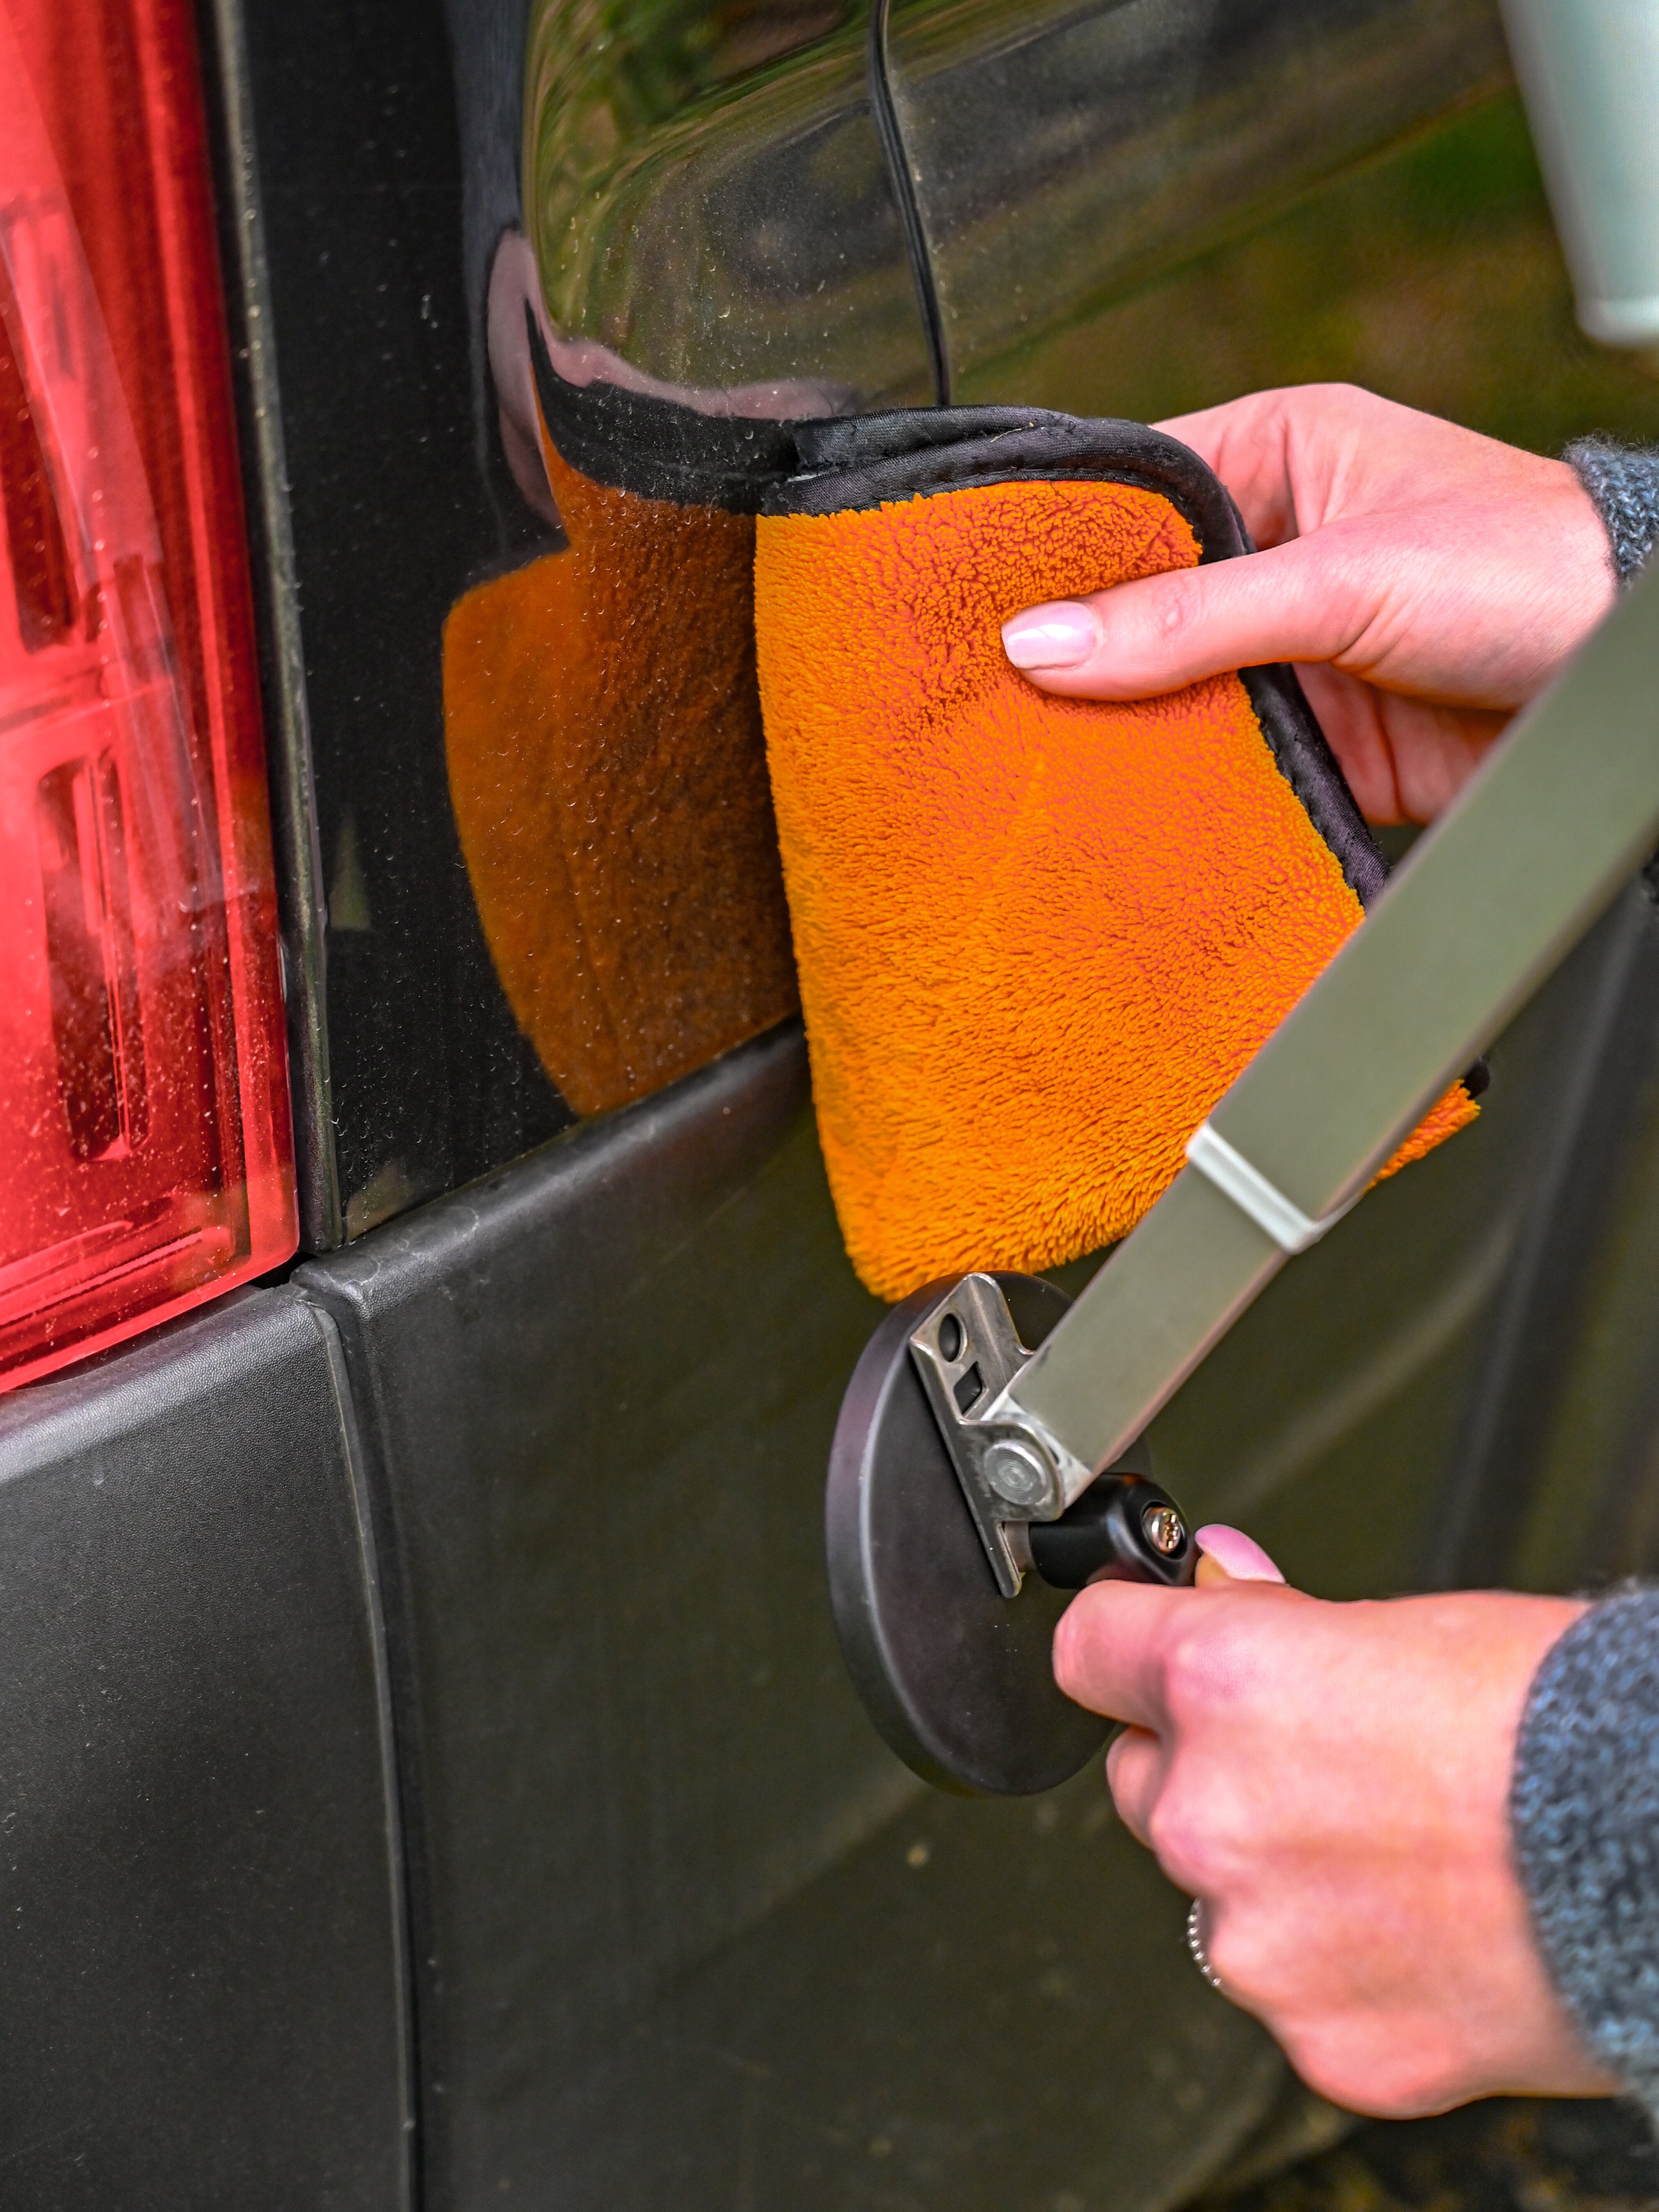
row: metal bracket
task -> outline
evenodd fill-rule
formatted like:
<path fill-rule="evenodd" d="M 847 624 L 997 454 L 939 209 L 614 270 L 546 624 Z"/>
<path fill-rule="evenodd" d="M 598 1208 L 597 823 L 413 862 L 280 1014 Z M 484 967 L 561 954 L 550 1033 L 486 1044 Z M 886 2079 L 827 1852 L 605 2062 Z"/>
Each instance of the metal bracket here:
<path fill-rule="evenodd" d="M 1024 1346 L 997 1279 L 969 1274 L 944 1294 L 909 1336 L 909 1348 L 1000 1591 L 1016 1596 L 1030 1559 L 1029 1523 L 1054 1521 L 1137 1437 L 1279 1268 L 1340 1220 L 1431 1105 L 1583 933 L 1659 840 L 1659 756 L 1652 707 L 1659 619 L 1659 567 L 1634 584 L 1555 685 L 1521 716 L 1459 799 L 1413 848 L 1382 899 L 1224 1095 L 1189 1144 L 1188 1162 L 1036 1351 Z"/>
<path fill-rule="evenodd" d="M 1316 1220 L 1308 1218 L 1206 1120 L 1194 1132 L 1186 1146 L 1186 1158 L 1291 1256 L 1310 1249 L 1352 1209 L 1364 1190 L 1356 1192 L 1348 1200 Z"/>
<path fill-rule="evenodd" d="M 1188 1162 L 1021 1370 L 1000 1420 L 1023 1413 L 1082 1463 L 1102 1468 L 1139 1435 L 1289 1258 L 1314 1243 L 1356 1201 L 1401 1143 L 1650 854 L 1659 836 L 1659 750 L 1652 701 L 1659 667 L 1659 567 L 1650 564 L 1551 690 L 1521 714 L 1456 801 L 1416 844 L 1374 908 L 1214 1106 L 1188 1147 Z"/>
<path fill-rule="evenodd" d="M 963 1276 L 927 1313 L 909 1337 L 911 1354 L 1000 1589 L 1006 1598 L 1017 1596 L 1030 1559 L 1024 1524 L 1056 1519 L 1093 1476 L 1009 1395 L 1033 1353 L 1022 1344 L 1003 1290 L 988 1273 Z"/>

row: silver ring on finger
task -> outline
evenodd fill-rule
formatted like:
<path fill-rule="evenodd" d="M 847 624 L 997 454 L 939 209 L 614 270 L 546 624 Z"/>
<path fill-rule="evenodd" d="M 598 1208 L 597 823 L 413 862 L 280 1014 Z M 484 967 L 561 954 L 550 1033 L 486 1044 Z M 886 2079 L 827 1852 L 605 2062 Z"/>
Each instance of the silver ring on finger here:
<path fill-rule="evenodd" d="M 1194 1899 L 1190 1905 L 1186 1924 L 1187 1944 L 1193 1961 L 1206 1983 L 1218 1993 L 1225 1994 L 1222 1981 L 1212 1966 L 1204 1945 L 1202 1935 L 1203 1903 L 1201 1899 Z"/>

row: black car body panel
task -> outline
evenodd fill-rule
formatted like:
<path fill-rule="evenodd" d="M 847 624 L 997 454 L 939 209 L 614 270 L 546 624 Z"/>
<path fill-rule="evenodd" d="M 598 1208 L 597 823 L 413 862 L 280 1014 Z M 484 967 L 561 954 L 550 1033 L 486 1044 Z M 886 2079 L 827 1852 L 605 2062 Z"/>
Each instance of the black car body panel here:
<path fill-rule="evenodd" d="M 821 1480 L 838 1399 L 877 1313 L 843 1255 L 812 1131 L 799 1026 L 787 1021 L 633 1104 L 580 1122 L 513 1012 L 468 868 L 446 755 L 444 624 L 463 596 L 558 556 L 563 525 L 507 447 L 486 319 L 494 262 L 523 222 L 530 0 L 211 0 L 203 13 L 263 616 L 307 1254 L 298 1273 L 0 1403 L 0 1959 L 6 1981 L 0 2196 L 21 2206 L 659 2207 L 996 2212 L 1013 2203 L 1158 2212 L 1212 2179 L 1280 2092 L 1278 2054 L 1191 1971 L 1179 1898 L 1115 1820 L 1097 1772 L 1034 1803 L 967 1804 L 923 1794 L 868 1728 L 836 1651 L 821 1565 Z M 1486 0 L 1387 13 L 1363 0 L 1079 8 L 629 7 L 618 114 L 642 167 L 595 167 L 616 224 L 685 204 L 637 183 L 679 149 L 722 182 L 703 233 L 645 222 L 639 258 L 561 264 L 566 337 L 694 413 L 744 378 L 820 384 L 840 407 L 925 396 L 933 342 L 960 397 L 1152 417 L 1252 382 L 1346 373 L 1539 445 L 1592 421 L 1659 433 L 1659 395 L 1569 337 L 1565 289 Z M 1659 1323 L 1659 923 L 1638 885 L 1499 1042 L 1480 1123 L 1383 1188 L 1277 1282 L 1156 1425 L 1158 1469 L 1191 1509 L 1249 1525 L 1307 1588 L 1336 1597 L 1480 1577 L 1547 1589 L 1659 1562 L 1653 1330 Z M 592 41 L 566 57 L 598 113 L 607 65 Z"/>
<path fill-rule="evenodd" d="M 329 1092 L 303 1099 L 301 1111 L 334 1152 L 343 1222 L 353 1232 L 544 1139 L 571 1118 L 517 1030 L 490 967 L 459 851 L 444 773 L 440 633 L 449 605 L 481 574 L 520 561 L 547 536 L 505 483 L 480 470 L 469 311 L 462 286 L 460 159 L 447 43 L 436 4 L 400 9 L 375 0 L 362 8 L 252 6 L 242 20 L 246 103 L 266 262 L 264 294 L 279 338 L 273 388 L 280 396 L 298 629 L 302 645 L 324 912 Z M 301 917 L 290 907 L 291 977 L 305 972 Z"/>
<path fill-rule="evenodd" d="M 822 1474 L 843 1377 L 878 1312 L 842 1258 L 811 1128 L 799 1035 L 785 1030 L 653 1100 L 428 1207 L 297 1277 L 338 1318 L 356 1397 L 374 1432 L 392 1551 L 416 1902 L 416 1999 L 428 2203 L 472 2207 L 501 2189 L 592 2211 L 730 2201 L 803 2207 L 1001 2203 L 1027 2186 L 1126 2207 L 1211 2167 L 1266 2103 L 1278 2066 L 1255 2027 L 1184 1975 L 1146 2002 L 1150 1960 L 1178 1954 L 1181 1907 L 1112 1819 L 1097 1771 L 1050 1805 L 959 1805 L 926 1794 L 869 1729 L 836 1652 L 822 1566 Z M 1078 1914 L 1068 1900 L 1103 1883 L 1115 1909 Z M 998 2044 L 994 2095 L 983 2075 L 987 2030 Z"/>
<path fill-rule="evenodd" d="M 1492 95 L 1507 77 L 1501 27 L 1486 0 L 1224 0 L 1197 9 L 1177 0 L 1147 5 L 1030 5 L 1030 0 L 894 0 L 886 34 L 887 72 L 915 187 L 953 396 L 966 401 L 1030 404 L 1029 353 L 1056 330 L 1223 241 L 1259 226 L 1266 215 L 1462 100 Z"/>
<path fill-rule="evenodd" d="M 0 2036 L 0 2195 L 15 2207 L 325 2207 L 398 2212 L 411 2201 L 404 1899 L 375 1572 L 339 1348 L 331 1322 L 291 1291 L 249 1291 L 108 1358 L 0 1402 L 0 1970 L 8 1993 Z"/>

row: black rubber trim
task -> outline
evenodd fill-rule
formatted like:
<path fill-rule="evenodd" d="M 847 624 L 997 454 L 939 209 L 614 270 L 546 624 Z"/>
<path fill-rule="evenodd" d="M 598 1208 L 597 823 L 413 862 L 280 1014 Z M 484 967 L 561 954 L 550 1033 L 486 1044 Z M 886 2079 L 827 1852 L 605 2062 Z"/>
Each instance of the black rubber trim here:
<path fill-rule="evenodd" d="M 737 513 L 808 515 L 873 508 L 884 503 L 1010 481 L 1100 480 L 1138 486 L 1165 496 L 1195 531 L 1203 562 L 1239 556 L 1255 550 L 1237 507 L 1221 482 L 1194 451 L 1146 425 L 1116 419 L 1085 420 L 1039 410 L 977 408 L 910 410 L 803 422 L 717 416 L 601 381 L 578 386 L 557 376 L 532 313 L 525 312 L 543 421 L 562 459 L 591 480 L 646 497 Z M 1380 895 L 1389 872 L 1291 668 L 1277 663 L 1238 672 L 1276 763 L 1364 908 Z"/>
<path fill-rule="evenodd" d="M 547 432 L 564 462 L 594 482 L 647 498 L 750 514 L 759 512 L 769 488 L 797 466 L 794 422 L 706 414 L 681 404 L 599 381 L 579 386 L 560 377 L 554 368 L 532 311 L 525 309 L 537 393 Z"/>
<path fill-rule="evenodd" d="M 763 514 L 810 515 L 877 507 L 883 503 L 1012 481 L 1104 480 L 1140 487 L 1167 498 L 1195 531 L 1203 563 L 1237 556 L 1255 550 L 1237 509 L 1220 480 L 1193 450 L 1144 424 L 1113 419 L 1084 420 L 1038 410 L 967 408 L 905 410 L 795 425 L 798 469 L 770 488 L 760 507 Z M 1277 765 L 1364 908 L 1375 903 L 1389 872 L 1291 667 L 1278 663 L 1239 672 Z"/>

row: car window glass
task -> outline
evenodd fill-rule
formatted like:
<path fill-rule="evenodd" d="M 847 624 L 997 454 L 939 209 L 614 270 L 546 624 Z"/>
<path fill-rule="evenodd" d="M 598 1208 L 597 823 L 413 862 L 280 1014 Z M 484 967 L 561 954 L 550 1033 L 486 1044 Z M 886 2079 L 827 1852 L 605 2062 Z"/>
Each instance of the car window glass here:
<path fill-rule="evenodd" d="M 886 37 L 887 71 L 915 186 L 942 317 L 951 374 L 965 398 L 964 380 L 1203 250 L 1260 223 L 1303 192 L 1430 118 L 1508 81 L 1501 28 L 1492 0 L 1114 0 L 1083 8 L 1051 0 L 894 0 Z"/>
<path fill-rule="evenodd" d="M 870 102 L 864 0 L 805 0 L 805 5 L 702 7 L 695 0 L 538 0 L 532 10 L 526 76 L 526 216 L 550 325 L 562 337 L 595 341 L 649 376 L 707 392 L 769 380 L 811 380 L 846 405 L 925 399 L 931 392 L 899 217 Z"/>
<path fill-rule="evenodd" d="M 787 420 L 931 393 L 931 371 L 902 228 L 870 101 L 867 15 L 854 0 L 708 7 L 678 0 L 543 0 L 529 15 L 525 84 L 525 226 L 499 234 L 485 281 L 489 372 L 507 460 L 521 495 L 562 540 L 464 593 L 444 626 L 445 744 L 449 788 L 470 883 L 499 982 L 543 1068 L 573 1111 L 590 1114 L 641 1097 L 794 1012 L 797 1000 L 756 688 L 750 576 L 757 486 L 783 459 Z"/>

